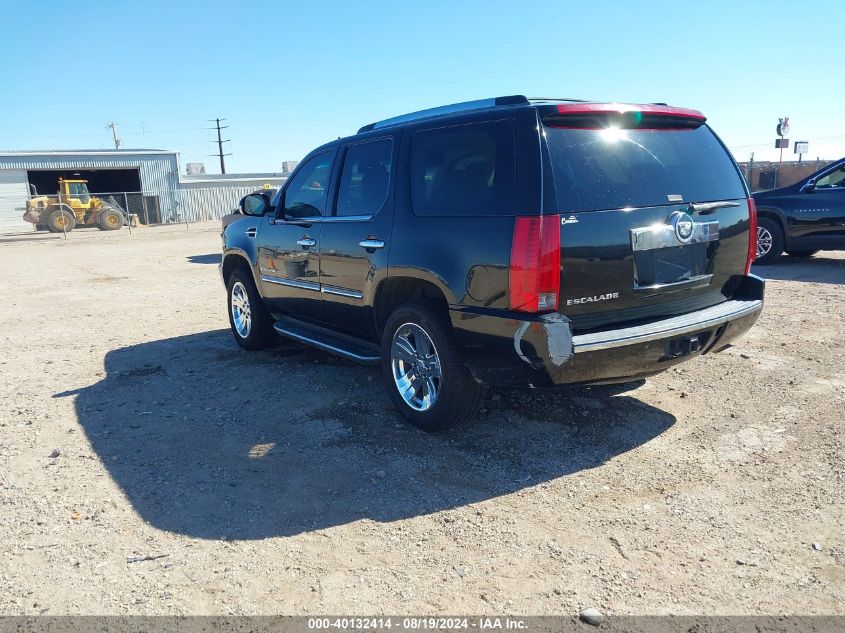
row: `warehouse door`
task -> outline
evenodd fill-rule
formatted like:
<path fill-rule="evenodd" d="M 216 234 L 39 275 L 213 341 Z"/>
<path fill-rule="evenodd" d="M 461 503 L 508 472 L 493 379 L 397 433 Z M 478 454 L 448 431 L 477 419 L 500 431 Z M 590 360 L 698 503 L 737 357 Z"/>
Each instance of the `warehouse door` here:
<path fill-rule="evenodd" d="M 141 192 L 141 186 L 139 168 L 130 168 L 128 169 L 67 169 L 29 170 L 27 174 L 28 182 L 35 187 L 38 193 L 42 195 L 53 195 L 57 192 L 59 179 L 80 179 L 88 181 L 88 190 L 93 194 L 110 194 L 128 192 Z"/>

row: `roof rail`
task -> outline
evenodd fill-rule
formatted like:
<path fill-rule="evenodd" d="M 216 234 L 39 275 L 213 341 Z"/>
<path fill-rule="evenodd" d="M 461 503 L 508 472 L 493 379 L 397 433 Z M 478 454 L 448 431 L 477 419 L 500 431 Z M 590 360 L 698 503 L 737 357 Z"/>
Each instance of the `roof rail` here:
<path fill-rule="evenodd" d="M 394 117 L 363 126 L 357 131 L 360 133 L 421 119 L 468 111 L 500 106 L 529 104 L 529 100 L 523 94 L 506 96 L 470 101 L 432 108 Z"/>
<path fill-rule="evenodd" d="M 557 98 L 535 97 L 531 97 L 527 99 L 530 103 L 539 102 L 559 102 L 563 101 L 568 102 L 582 103 L 591 102 L 588 100 L 579 99 L 573 98 Z"/>

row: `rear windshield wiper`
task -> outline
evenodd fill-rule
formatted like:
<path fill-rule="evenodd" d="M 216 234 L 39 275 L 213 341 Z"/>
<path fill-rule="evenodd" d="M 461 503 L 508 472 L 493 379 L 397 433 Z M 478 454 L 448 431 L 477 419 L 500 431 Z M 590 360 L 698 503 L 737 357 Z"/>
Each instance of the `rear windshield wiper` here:
<path fill-rule="evenodd" d="M 739 202 L 733 201 L 716 201 L 718 202 L 696 203 L 690 203 L 688 209 L 691 212 L 697 212 L 702 215 L 707 214 L 719 208 L 736 207 L 741 206 Z"/>

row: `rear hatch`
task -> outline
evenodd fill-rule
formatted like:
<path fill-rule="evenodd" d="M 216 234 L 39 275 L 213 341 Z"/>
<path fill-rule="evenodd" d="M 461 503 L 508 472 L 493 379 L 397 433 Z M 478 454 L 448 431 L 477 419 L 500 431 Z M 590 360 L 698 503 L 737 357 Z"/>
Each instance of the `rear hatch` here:
<path fill-rule="evenodd" d="M 710 306 L 729 299 L 745 270 L 749 240 L 748 192 L 735 163 L 699 112 L 660 106 L 621 106 L 617 104 L 565 104 L 537 107 L 543 128 L 545 213 L 561 214 L 561 271 L 559 311 L 569 317 L 578 332 L 677 315 Z"/>

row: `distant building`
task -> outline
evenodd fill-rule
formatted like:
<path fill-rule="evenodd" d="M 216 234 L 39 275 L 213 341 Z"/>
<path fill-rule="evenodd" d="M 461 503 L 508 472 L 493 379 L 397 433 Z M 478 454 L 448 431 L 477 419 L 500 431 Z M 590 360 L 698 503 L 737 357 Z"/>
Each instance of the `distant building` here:
<path fill-rule="evenodd" d="M 297 166 L 299 161 L 282 161 L 282 173 L 287 174 L 291 173 Z"/>
<path fill-rule="evenodd" d="M 0 151 L 0 234 L 33 230 L 34 226 L 22 219 L 26 200 L 34 194 L 51 195 L 57 192 L 59 178 L 86 180 L 91 194 L 111 198 L 128 214 L 138 216 L 140 222 L 147 224 L 208 220 L 222 217 L 236 208 L 241 197 L 256 190 L 278 188 L 286 179 L 287 175 L 272 173 L 226 174 L 182 173 L 178 152 L 152 149 L 86 150 L 67 150 Z"/>
<path fill-rule="evenodd" d="M 200 162 L 190 162 L 186 164 L 186 175 L 197 175 L 206 173 L 205 164 Z"/>

